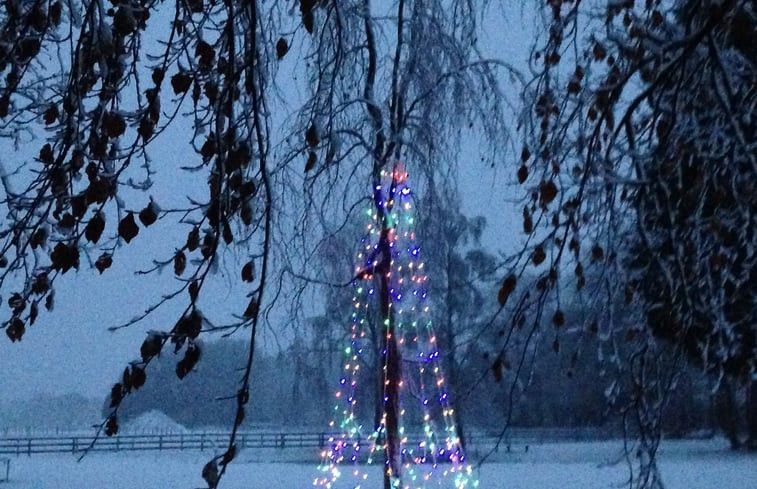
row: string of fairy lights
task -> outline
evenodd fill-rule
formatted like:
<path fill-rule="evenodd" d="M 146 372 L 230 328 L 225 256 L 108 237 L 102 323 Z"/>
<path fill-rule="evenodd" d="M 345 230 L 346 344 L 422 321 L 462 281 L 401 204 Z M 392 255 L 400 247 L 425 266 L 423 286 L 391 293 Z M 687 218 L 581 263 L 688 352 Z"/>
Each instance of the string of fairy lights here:
<path fill-rule="evenodd" d="M 390 470 L 392 487 L 398 489 L 426 489 L 434 487 L 475 488 L 479 485 L 463 451 L 456 430 L 436 337 L 430 313 L 431 302 L 428 296 L 428 277 L 419 246 L 415 240 L 412 192 L 406 183 L 408 175 L 400 163 L 390 172 L 382 172 L 382 182 L 374 188 L 382 197 L 376 201 L 385 216 L 391 259 L 390 266 L 378 270 L 377 255 L 382 227 L 378 210 L 373 206 L 365 212 L 370 221 L 366 227 L 358 257 L 350 317 L 350 340 L 344 351 L 345 361 L 335 394 L 334 418 L 329 423 L 331 433 L 321 454 L 320 475 L 314 479 L 313 485 L 333 489 L 349 486 L 336 484 L 339 479 L 354 489 L 366 489 L 377 465 Z M 371 268 L 388 275 L 396 339 L 401 358 L 401 377 L 399 381 L 398 431 L 399 435 L 399 461 L 385 460 L 387 437 L 387 396 L 378 427 L 371 422 L 366 426 L 358 414 L 358 395 L 361 378 L 361 361 L 371 354 L 370 311 L 378 296 L 372 277 L 360 273 Z M 383 367 L 383 382 L 387 385 L 387 351 L 379 351 Z M 386 318 L 381 326 L 381 335 L 390 334 Z"/>

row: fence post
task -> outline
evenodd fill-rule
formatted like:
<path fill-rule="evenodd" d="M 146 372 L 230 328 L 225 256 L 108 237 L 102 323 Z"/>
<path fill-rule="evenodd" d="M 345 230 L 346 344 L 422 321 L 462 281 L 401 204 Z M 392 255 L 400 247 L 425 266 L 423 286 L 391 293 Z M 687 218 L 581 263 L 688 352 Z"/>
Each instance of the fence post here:
<path fill-rule="evenodd" d="M 163 434 L 159 435 L 159 451 L 162 451 L 163 441 Z"/>
<path fill-rule="evenodd" d="M 200 450 L 203 451 L 204 451 L 204 431 L 200 436 Z"/>
<path fill-rule="evenodd" d="M 27 444 L 27 455 L 30 456 L 31 456 L 31 448 L 32 440 L 33 439 L 29 438 Z"/>

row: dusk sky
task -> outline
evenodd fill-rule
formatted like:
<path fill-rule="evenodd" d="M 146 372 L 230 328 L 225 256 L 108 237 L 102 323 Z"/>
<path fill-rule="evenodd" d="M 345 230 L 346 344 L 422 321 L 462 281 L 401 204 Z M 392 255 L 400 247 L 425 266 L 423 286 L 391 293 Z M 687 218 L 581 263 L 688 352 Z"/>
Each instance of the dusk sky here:
<path fill-rule="evenodd" d="M 180 301 L 169 302 L 138 325 L 110 333 L 108 327 L 123 324 L 153 304 L 160 295 L 173 291 L 178 285 L 169 266 L 163 273 L 139 276 L 132 272 L 151 268 L 153 259 L 170 259 L 176 244 L 181 243 L 188 228 L 169 224 L 167 219 L 141 231 L 133 243 L 121 248 L 111 268 L 101 276 L 88 264 L 82 263 L 78 272 L 71 271 L 57 281 L 54 312 L 41 314 L 37 324 L 28 328 L 22 342 L 0 341 L 0 391 L 5 399 L 23 399 L 42 394 L 80 393 L 95 398 L 102 398 L 128 362 L 137 358 L 146 331 L 168 329 L 186 304 Z M 514 112 L 505 115 L 512 120 L 512 153 L 494 157 L 494 168 L 482 162 L 481 145 L 475 138 L 464 137 L 459 158 L 459 186 L 464 213 L 470 217 L 482 214 L 488 223 L 483 239 L 486 246 L 493 252 L 511 252 L 515 243 L 520 243 L 520 207 L 513 201 L 522 195 L 512 186 L 517 142 Z M 151 195 L 162 207 L 186 204 L 185 196 L 194 189 L 202 195 L 204 184 L 193 179 L 193 175 L 176 170 L 179 166 L 196 163 L 198 157 L 187 147 L 185 133 L 191 129 L 191 121 L 178 119 L 148 150 L 156 170 L 153 187 L 144 195 L 121 189 L 120 193 L 131 206 L 143 205 Z M 500 59 L 525 72 L 535 19 L 519 7 L 506 12 L 495 4 L 485 20 L 480 41 L 483 59 Z M 246 303 L 245 292 L 237 289 L 236 274 L 245 257 L 224 252 L 212 284 L 212 297 L 206 290 L 202 309 L 210 316 L 221 317 L 229 311 L 241 311 Z M 261 346 L 268 351 L 276 351 L 274 333 L 283 345 L 291 335 L 286 316 L 286 304 L 281 304 L 263 332 Z M 297 84 L 287 74 L 297 56 L 291 56 L 282 63 L 276 82 L 292 110 L 296 108 Z M 37 144 L 29 144 L 15 151 L 5 144 L 3 163 L 7 169 L 21 161 L 33 161 Z M 502 87 L 513 104 L 517 103 L 520 85 L 502 72 Z M 243 330 L 238 337 L 247 337 Z"/>

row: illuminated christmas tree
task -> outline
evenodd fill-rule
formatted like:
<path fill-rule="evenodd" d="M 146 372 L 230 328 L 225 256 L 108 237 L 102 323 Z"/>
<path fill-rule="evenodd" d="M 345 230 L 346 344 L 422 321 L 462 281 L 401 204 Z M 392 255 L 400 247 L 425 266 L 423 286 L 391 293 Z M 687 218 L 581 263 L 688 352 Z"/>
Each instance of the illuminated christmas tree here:
<path fill-rule="evenodd" d="M 370 477 L 377 471 L 370 466 L 381 465 L 384 489 L 423 489 L 437 487 L 468 489 L 478 487 L 457 434 L 430 312 L 427 271 L 421 257 L 421 248 L 415 240 L 412 192 L 406 184 L 408 174 L 398 163 L 391 173 L 383 172 L 375 178 L 372 206 L 366 212 L 370 219 L 362 239 L 353 283 L 354 293 L 350 318 L 350 342 L 345 349 L 345 362 L 336 394 L 335 418 L 330 423 L 332 432 L 322 453 L 321 475 L 314 480 L 314 486 L 365 488 L 378 486 Z M 380 371 L 379 407 L 375 424 L 359 419 L 357 405 L 370 400 L 360 399 L 358 386 L 369 376 L 361 375 L 361 361 L 372 349 L 369 331 L 370 309 L 379 309 L 376 331 L 380 331 L 378 367 Z M 341 477 L 344 485 L 335 484 Z"/>

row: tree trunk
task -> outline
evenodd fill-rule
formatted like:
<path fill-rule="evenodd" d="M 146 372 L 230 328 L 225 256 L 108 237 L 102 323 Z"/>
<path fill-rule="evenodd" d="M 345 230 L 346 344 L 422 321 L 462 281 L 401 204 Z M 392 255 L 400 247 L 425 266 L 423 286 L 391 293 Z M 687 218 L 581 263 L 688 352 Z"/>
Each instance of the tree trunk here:
<path fill-rule="evenodd" d="M 716 418 L 720 427 L 729 441 L 732 450 L 737 450 L 741 448 L 741 443 L 738 432 L 738 415 L 733 391 L 729 381 L 723 378 L 721 386 L 716 394 L 715 411 Z"/>
<path fill-rule="evenodd" d="M 754 379 L 749 382 L 746 404 L 746 410 L 748 430 L 747 448 L 751 451 L 757 451 L 757 379 Z"/>
<path fill-rule="evenodd" d="M 400 358 L 396 337 L 394 317 L 392 309 L 392 296 L 390 292 L 391 249 L 389 245 L 389 228 L 383 228 L 379 244 L 380 254 L 379 263 L 385 264 L 376 270 L 376 274 L 379 284 L 380 307 L 383 332 L 382 337 L 382 354 L 385 359 L 380 377 L 384 379 L 382 387 L 382 398 L 384 403 L 383 414 L 386 438 L 384 445 L 384 489 L 391 489 L 391 479 L 399 477 L 401 464 L 400 458 L 399 413 L 399 387 L 401 379 Z"/>
<path fill-rule="evenodd" d="M 379 339 L 379 335 L 376 328 L 372 328 L 372 344 L 376 348 L 372 370 L 374 377 L 375 394 L 374 399 L 374 432 L 379 432 L 382 424 L 383 412 L 383 392 L 384 388 L 383 369 L 383 339 Z M 377 443 L 382 443 L 382 440 L 377 440 Z"/>

